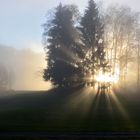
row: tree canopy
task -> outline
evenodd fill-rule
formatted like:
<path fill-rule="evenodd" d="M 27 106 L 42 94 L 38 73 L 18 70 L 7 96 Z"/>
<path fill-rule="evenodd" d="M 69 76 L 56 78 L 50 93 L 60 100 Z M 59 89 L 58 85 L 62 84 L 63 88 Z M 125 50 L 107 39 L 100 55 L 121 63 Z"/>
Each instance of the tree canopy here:
<path fill-rule="evenodd" d="M 101 17 L 98 5 L 96 4 L 94 0 L 89 0 L 88 4 L 83 14 L 79 13 L 77 6 L 73 5 L 63 5 L 60 3 L 56 8 L 52 17 L 44 25 L 44 32 L 43 36 L 45 41 L 46 59 L 48 64 L 44 72 L 44 80 L 50 80 L 54 85 L 63 87 L 79 85 L 85 85 L 89 84 L 93 86 L 101 81 L 105 81 L 106 78 L 108 82 L 118 80 L 125 79 L 128 72 L 128 67 L 130 62 L 134 61 L 132 54 L 136 54 L 138 57 L 136 58 L 138 67 L 138 76 L 139 74 L 139 54 L 138 39 L 137 32 L 139 28 L 139 22 L 138 18 L 139 14 L 131 11 L 131 9 L 124 7 L 111 7 Z"/>
<path fill-rule="evenodd" d="M 94 77 L 96 71 L 105 65 L 104 41 L 103 37 L 104 31 L 103 27 L 96 3 L 92 0 L 90 0 L 84 14 L 81 19 L 79 23 L 79 13 L 77 7 L 74 5 L 64 5 L 64 6 L 60 3 L 55 10 L 54 16 L 51 20 L 49 24 L 45 23 L 44 26 L 44 36 L 46 40 L 45 48 L 47 48 L 46 57 L 48 64 L 47 68 L 44 71 L 44 80 L 50 80 L 54 85 L 63 86 L 71 86 L 77 84 L 81 84 L 86 83 L 85 77 L 92 76 Z"/>

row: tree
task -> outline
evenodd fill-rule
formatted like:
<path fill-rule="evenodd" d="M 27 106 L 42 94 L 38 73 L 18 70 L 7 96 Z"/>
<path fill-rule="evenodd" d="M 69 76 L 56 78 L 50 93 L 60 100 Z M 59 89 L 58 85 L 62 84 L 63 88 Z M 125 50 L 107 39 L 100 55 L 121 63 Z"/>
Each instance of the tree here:
<path fill-rule="evenodd" d="M 8 90 L 9 88 L 9 75 L 7 70 L 5 66 L 1 65 L 0 66 L 0 91 L 3 90 Z"/>
<path fill-rule="evenodd" d="M 77 19 L 78 11 L 76 7 L 72 5 L 68 5 L 64 6 L 61 4 L 57 7 L 53 17 L 50 21 L 44 24 L 44 34 L 46 49 L 46 58 L 48 65 L 44 72 L 44 80 L 50 80 L 54 85 L 63 86 L 70 86 L 76 84 L 84 84 L 89 82 L 89 80 L 93 87 L 97 81 L 96 77 L 101 71 L 103 75 L 104 74 L 110 71 L 110 67 L 107 60 L 105 51 L 106 47 L 104 41 L 104 27 L 102 19 L 99 13 L 98 8 L 96 4 L 93 0 L 89 0 L 88 6 L 86 10 L 85 9 L 85 14 L 81 18 L 80 24 Z"/>
<path fill-rule="evenodd" d="M 58 7 L 57 7 L 53 17 L 50 21 L 48 25 L 48 23 L 44 24 L 44 33 L 43 35 L 46 41 L 46 47 L 45 47 L 47 51 L 46 54 L 46 59 L 48 63 L 47 67 L 44 71 L 44 79 L 46 80 L 50 80 L 54 85 L 61 86 L 68 86 L 72 84 L 76 78 L 75 78 L 77 73 L 78 75 L 79 69 L 77 63 L 79 55 L 79 49 L 77 44 L 78 36 L 78 32 L 75 27 L 75 19 L 77 19 L 78 11 L 76 6 L 72 5 L 68 5 L 64 6 L 60 3 Z"/>
<path fill-rule="evenodd" d="M 105 72 L 108 67 L 107 65 L 108 65 L 107 61 L 106 61 L 104 45 L 104 26 L 103 26 L 101 17 L 99 14 L 98 8 L 96 4 L 93 0 L 89 0 L 87 9 L 85 11 L 84 15 L 81 20 L 79 28 L 82 34 L 81 39 L 82 39 L 83 47 L 84 45 L 85 57 L 83 63 L 83 69 L 85 77 L 89 77 L 90 80 L 92 75 L 93 79 L 92 77 L 93 80 L 95 79 L 95 75 L 100 71 L 104 71 Z M 92 81 L 92 83 L 95 83 L 96 81 Z"/>
<path fill-rule="evenodd" d="M 135 42 L 135 35 L 136 25 L 138 22 L 138 13 L 132 11 L 131 9 L 127 7 L 122 7 L 112 6 L 108 8 L 107 13 L 105 17 L 106 22 L 105 25 L 105 29 L 106 39 L 105 41 L 108 47 L 108 51 L 110 62 L 110 63 L 112 66 L 112 72 L 113 76 L 115 74 L 117 69 L 119 69 L 119 78 L 121 85 L 125 82 L 128 76 L 128 68 L 131 63 L 132 62 L 133 62 L 135 58 L 133 57 Z"/>
<path fill-rule="evenodd" d="M 136 43 L 136 50 L 135 48 L 136 52 L 135 50 L 136 54 L 137 66 L 137 87 L 139 90 L 140 82 L 140 29 L 139 24 L 136 29 L 136 39 L 135 37 L 136 41 L 135 39 Z"/>

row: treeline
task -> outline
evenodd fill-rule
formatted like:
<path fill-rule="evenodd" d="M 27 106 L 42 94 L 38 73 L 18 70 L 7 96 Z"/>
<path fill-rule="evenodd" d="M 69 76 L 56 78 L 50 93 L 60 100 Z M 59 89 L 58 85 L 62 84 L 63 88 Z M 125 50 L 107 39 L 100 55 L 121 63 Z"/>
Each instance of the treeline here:
<path fill-rule="evenodd" d="M 121 6 L 109 7 L 106 11 L 100 12 L 98 6 L 93 0 L 89 0 L 88 5 L 85 10 L 83 15 L 81 15 L 76 5 L 63 5 L 60 3 L 56 8 L 53 13 L 44 25 L 44 30 L 43 37 L 45 46 L 46 54 L 47 67 L 44 71 L 44 80 L 51 81 L 54 85 L 61 86 L 70 86 L 81 85 L 89 83 L 93 86 L 96 84 L 96 76 L 101 72 L 103 74 L 107 73 L 112 76 L 118 75 L 120 83 L 126 83 L 130 70 L 131 72 L 130 66 L 134 65 L 138 68 L 134 70 L 137 75 L 137 84 L 139 85 L 140 78 L 139 69 L 140 69 L 139 62 L 139 39 L 140 35 L 139 20 L 139 13 L 133 11 L 129 8 Z"/>
<path fill-rule="evenodd" d="M 12 88 L 13 76 L 13 72 L 5 66 L 1 64 L 0 65 L 0 91 L 7 90 L 11 90 Z"/>
<path fill-rule="evenodd" d="M 44 64 L 45 62 L 44 57 L 45 57 L 43 53 L 37 53 L 28 48 L 19 50 L 15 48 L 6 46 L 4 45 L 0 45 L 0 93 L 5 90 L 44 90 L 47 88 L 51 88 L 51 86 L 49 82 L 48 83 L 44 82 L 42 77 L 43 69 L 45 68 Z"/>
<path fill-rule="evenodd" d="M 13 66 L 12 60 L 14 59 L 15 52 L 14 54 L 13 51 L 15 50 L 6 46 L 0 45 L 0 92 L 6 90 L 12 90 L 13 88 L 13 81 L 15 80 L 14 73 L 15 75 L 14 70 L 13 68 L 16 66 Z"/>

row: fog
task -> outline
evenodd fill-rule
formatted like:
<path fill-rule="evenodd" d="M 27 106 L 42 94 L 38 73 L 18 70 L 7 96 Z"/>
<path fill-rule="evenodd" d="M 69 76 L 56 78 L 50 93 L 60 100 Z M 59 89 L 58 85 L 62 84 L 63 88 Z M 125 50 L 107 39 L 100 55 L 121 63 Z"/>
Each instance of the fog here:
<path fill-rule="evenodd" d="M 30 49 L 23 49 L 21 50 L 10 47 L 4 46 L 5 45 L 0 45 L 0 67 L 3 68 L 4 68 L 4 70 L 8 72 L 10 79 L 9 77 L 8 83 L 10 83 L 8 89 L 17 90 L 47 90 L 51 88 L 51 84 L 49 82 L 45 82 L 43 78 L 42 79 L 43 70 L 46 66 L 45 58 L 45 54 L 41 53 L 38 53 Z"/>

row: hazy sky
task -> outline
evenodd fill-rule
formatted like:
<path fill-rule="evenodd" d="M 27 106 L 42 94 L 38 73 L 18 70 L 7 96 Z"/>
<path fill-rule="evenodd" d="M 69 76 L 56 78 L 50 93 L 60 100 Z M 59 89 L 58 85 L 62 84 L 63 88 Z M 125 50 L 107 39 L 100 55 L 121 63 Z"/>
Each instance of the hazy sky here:
<path fill-rule="evenodd" d="M 28 47 L 35 48 L 36 50 L 41 48 L 41 44 L 42 34 L 43 30 L 41 26 L 45 21 L 45 15 L 49 9 L 53 8 L 54 7 L 59 4 L 60 1 L 63 3 L 74 3 L 78 5 L 81 11 L 86 5 L 88 0 L 4 0 L 0 0 L 0 44 L 11 46 L 18 48 Z M 131 7 L 137 11 L 140 11 L 140 0 L 102 0 L 105 6 L 111 4 L 109 3 L 114 3 L 125 4 Z"/>

